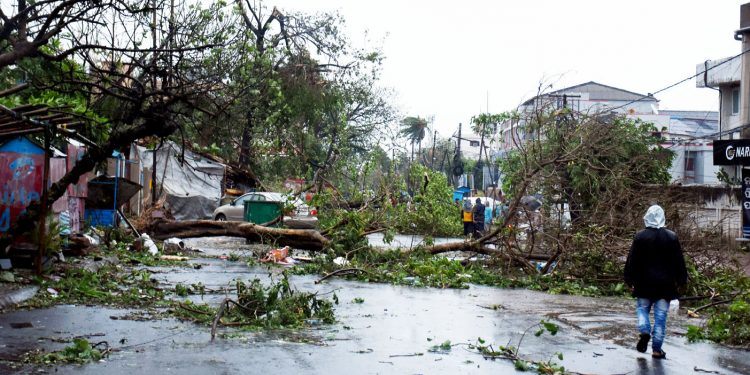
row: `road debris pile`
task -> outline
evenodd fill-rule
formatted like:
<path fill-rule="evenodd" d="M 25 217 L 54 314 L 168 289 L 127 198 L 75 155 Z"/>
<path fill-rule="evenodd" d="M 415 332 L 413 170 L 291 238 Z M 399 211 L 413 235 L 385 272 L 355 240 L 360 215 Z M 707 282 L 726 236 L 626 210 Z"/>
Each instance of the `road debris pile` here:
<path fill-rule="evenodd" d="M 236 281 L 235 298 L 225 298 L 216 308 L 206 304 L 198 304 L 188 301 L 177 303 L 174 314 L 181 318 L 212 326 L 212 339 L 216 334 L 217 325 L 237 327 L 262 328 L 303 327 L 310 321 L 321 322 L 327 324 L 331 324 L 335 322 L 333 305 L 339 301 L 334 292 L 332 301 L 319 297 L 316 293 L 304 292 L 296 290 L 291 286 L 286 272 L 283 272 L 280 279 L 266 286 L 258 278 L 247 283 L 240 280 Z"/>

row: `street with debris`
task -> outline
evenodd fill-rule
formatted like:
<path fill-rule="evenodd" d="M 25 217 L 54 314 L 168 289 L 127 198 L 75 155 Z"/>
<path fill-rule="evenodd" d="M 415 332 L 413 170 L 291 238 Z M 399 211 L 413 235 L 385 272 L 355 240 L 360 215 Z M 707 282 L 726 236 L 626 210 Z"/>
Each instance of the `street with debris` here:
<path fill-rule="evenodd" d="M 557 295 L 518 289 L 505 289 L 472 285 L 467 289 L 423 288 L 331 279 L 315 285 L 316 276 L 294 276 L 290 279 L 295 288 L 325 296 L 337 295 L 336 322 L 330 325 L 311 320 L 302 328 L 252 332 L 224 326 L 212 342 L 211 328 L 169 318 L 161 318 L 147 311 L 100 306 L 63 305 L 42 309 L 13 311 L 0 315 L 1 373 L 110 374 L 157 373 L 203 374 L 210 373 L 298 373 L 321 374 L 344 373 L 379 374 L 403 373 L 407 374 L 506 373 L 514 371 L 514 362 L 505 359 L 484 357 L 476 348 L 480 339 L 487 345 L 516 347 L 520 357 L 542 361 L 553 360 L 573 373 L 594 374 L 680 374 L 697 373 L 744 374 L 750 373 L 750 358 L 744 350 L 732 349 L 707 343 L 687 343 L 684 335 L 686 324 L 694 321 L 681 314 L 671 316 L 665 350 L 670 354 L 667 361 L 656 360 L 635 351 L 634 300 L 626 298 L 593 298 Z M 203 250 L 205 256 L 189 259 L 187 267 L 147 267 L 161 288 L 200 283 L 212 292 L 186 297 L 196 301 L 218 304 L 236 279 L 247 280 L 257 278 L 265 281 L 279 276 L 284 267 L 248 266 L 242 262 L 225 259 L 231 253 L 249 254 L 251 246 L 238 239 L 220 237 L 189 240 L 186 246 Z M 31 350 L 55 351 L 65 347 L 74 337 L 82 337 L 93 343 L 104 343 L 112 352 L 103 360 L 83 365 L 49 365 L 24 363 L 19 357 Z M 535 326 L 542 320 L 548 320 L 560 325 L 558 334 L 534 336 Z"/>

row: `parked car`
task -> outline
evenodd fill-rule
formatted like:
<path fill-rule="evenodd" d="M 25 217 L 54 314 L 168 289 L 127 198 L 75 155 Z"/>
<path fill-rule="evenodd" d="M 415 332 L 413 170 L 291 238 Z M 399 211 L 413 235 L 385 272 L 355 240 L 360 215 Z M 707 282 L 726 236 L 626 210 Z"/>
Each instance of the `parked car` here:
<path fill-rule="evenodd" d="M 317 224 L 316 210 L 312 209 L 303 201 L 297 197 L 282 193 L 274 192 L 250 192 L 234 199 L 229 203 L 221 206 L 214 210 L 213 215 L 214 220 L 221 221 L 244 221 L 244 207 L 246 201 L 258 201 L 277 202 L 282 204 L 286 208 L 293 207 L 293 211 L 283 217 L 283 223 L 287 226 L 291 228 L 303 229 L 308 228 L 315 228 Z"/>

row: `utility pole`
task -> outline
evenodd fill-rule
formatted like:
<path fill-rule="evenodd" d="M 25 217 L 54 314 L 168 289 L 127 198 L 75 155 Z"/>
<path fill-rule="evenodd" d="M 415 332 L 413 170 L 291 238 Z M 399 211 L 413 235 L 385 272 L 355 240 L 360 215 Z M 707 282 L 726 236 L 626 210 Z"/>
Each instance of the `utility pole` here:
<path fill-rule="evenodd" d="M 456 154 L 454 158 L 454 173 L 455 185 L 458 186 L 458 181 L 460 177 L 460 174 L 457 175 L 455 172 L 456 171 L 458 166 L 461 165 L 461 139 L 462 123 L 459 123 L 458 135 L 457 142 Z M 462 167 L 461 170 L 463 171 Z"/>
<path fill-rule="evenodd" d="M 740 6 L 740 29 L 735 32 L 735 39 L 742 41 L 741 73 L 740 88 L 740 126 L 742 126 L 740 134 L 741 139 L 750 139 L 750 128 L 746 128 L 750 123 L 750 99 L 746 96 L 749 92 L 750 88 L 750 56 L 746 53 L 750 48 L 750 3 L 746 3 Z M 746 239 L 750 238 L 750 171 L 747 166 L 743 165 L 741 170 L 742 204 L 742 237 Z"/>
<path fill-rule="evenodd" d="M 154 206 L 156 205 L 157 197 L 156 198 L 157 190 L 156 183 L 157 171 L 157 149 L 156 145 L 153 151 L 151 187 L 151 205 Z M 157 9 L 156 4 L 156 0 L 153 0 L 152 21 L 151 29 L 152 33 L 152 46 L 154 51 L 152 53 L 152 68 L 155 68 L 156 62 L 156 53 L 155 51 L 157 47 L 156 32 L 156 13 Z M 152 78 L 152 89 L 156 90 L 156 77 L 155 74 Z"/>
<path fill-rule="evenodd" d="M 743 54 L 741 58 L 741 64 L 740 97 L 741 101 L 740 110 L 740 125 L 743 126 L 750 124 L 750 100 L 745 95 L 750 87 L 750 56 Z M 740 6 L 740 29 L 735 32 L 735 39 L 742 41 L 742 52 L 750 51 L 750 2 Z M 750 128 L 743 128 L 741 131 L 741 139 L 750 138 Z"/>
<path fill-rule="evenodd" d="M 430 168 L 432 170 L 434 170 L 435 153 L 436 141 L 436 132 L 433 128 L 433 143 L 431 155 Z"/>
<path fill-rule="evenodd" d="M 461 141 L 461 135 L 462 125 L 463 124 L 459 123 L 458 135 L 457 142 L 457 154 L 460 159 Z"/>

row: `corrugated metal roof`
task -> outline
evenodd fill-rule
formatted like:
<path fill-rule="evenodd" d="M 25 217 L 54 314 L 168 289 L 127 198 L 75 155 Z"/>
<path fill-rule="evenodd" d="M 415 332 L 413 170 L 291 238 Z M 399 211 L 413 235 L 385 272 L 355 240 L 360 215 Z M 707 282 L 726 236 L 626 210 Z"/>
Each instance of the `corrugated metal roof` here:
<path fill-rule="evenodd" d="M 719 119 L 719 115 L 718 111 L 695 111 L 673 110 L 660 110 L 658 114 L 668 115 L 672 118 L 688 119 L 705 120 L 716 121 L 717 123 Z"/>
<path fill-rule="evenodd" d="M 680 135 L 698 138 L 708 138 L 719 131 L 718 118 L 718 112 L 710 111 L 661 111 L 660 114 L 666 114 L 670 115 L 669 133 L 673 135 Z"/>

